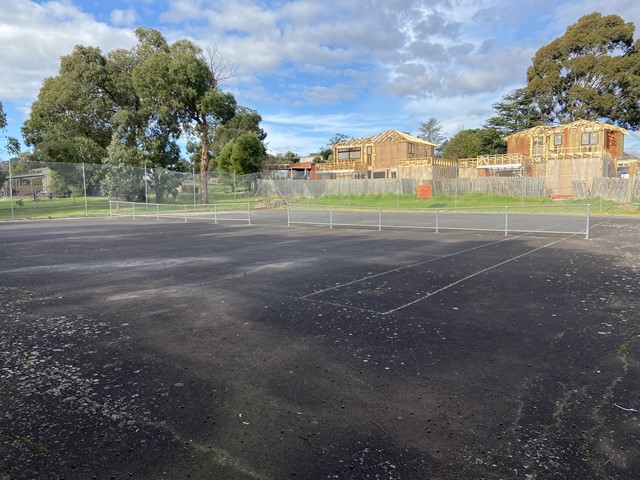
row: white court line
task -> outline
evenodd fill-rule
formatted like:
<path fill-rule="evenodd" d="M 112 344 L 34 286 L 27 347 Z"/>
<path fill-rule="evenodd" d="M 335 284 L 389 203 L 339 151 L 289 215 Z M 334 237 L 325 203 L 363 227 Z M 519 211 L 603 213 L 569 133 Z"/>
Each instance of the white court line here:
<path fill-rule="evenodd" d="M 393 309 L 383 312 L 375 311 L 348 305 L 331 302 L 327 302 L 310 298 L 321 293 L 334 290 L 357 283 L 391 273 L 397 272 L 432 262 L 496 244 L 530 235 L 526 234 L 515 236 L 481 245 L 417 263 L 368 276 L 349 282 L 331 287 L 299 297 L 300 299 L 334 306 L 338 307 L 351 309 L 367 313 L 371 313 L 385 316 L 403 309 L 415 304 L 481 274 L 526 256 L 580 234 L 576 233 L 546 244 L 478 271 L 419 298 Z"/>
<path fill-rule="evenodd" d="M 576 236 L 578 234 L 573 234 L 529 251 L 506 260 L 489 267 L 483 269 L 467 276 L 426 295 L 391 310 L 385 312 L 381 312 L 381 315 L 388 315 L 415 304 L 441 292 L 459 284 L 476 276 L 501 266 L 523 257 L 531 254 L 572 237 Z"/>
<path fill-rule="evenodd" d="M 343 283 L 307 294 L 300 296 L 299 299 L 308 299 L 313 296 L 355 284 L 392 273 L 396 273 L 405 270 L 443 259 L 486 247 L 525 236 L 528 234 L 523 234 L 480 245 L 445 255 L 433 258 L 423 261 L 401 267 L 396 268 L 375 274 L 370 275 L 345 283 Z"/>

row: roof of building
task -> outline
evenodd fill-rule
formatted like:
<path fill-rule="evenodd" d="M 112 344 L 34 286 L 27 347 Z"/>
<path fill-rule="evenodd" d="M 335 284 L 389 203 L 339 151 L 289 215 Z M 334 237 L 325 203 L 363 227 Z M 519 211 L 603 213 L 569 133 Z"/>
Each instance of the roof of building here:
<path fill-rule="evenodd" d="M 352 138 L 340 143 L 335 144 L 335 146 L 340 147 L 360 146 L 360 145 L 365 144 L 378 143 L 394 141 L 405 141 L 423 144 L 431 146 L 437 146 L 433 143 L 396 130 L 388 130 L 386 131 L 370 137 L 356 138 Z"/>
<path fill-rule="evenodd" d="M 566 124 L 554 125 L 542 125 L 533 127 L 529 129 L 514 133 L 505 137 L 505 139 L 523 136 L 532 137 L 547 134 L 551 135 L 552 134 L 561 133 L 568 129 L 578 129 L 584 131 L 591 131 L 610 130 L 619 132 L 624 134 L 628 134 L 627 130 L 621 127 L 603 122 L 587 120 L 578 120 Z"/>

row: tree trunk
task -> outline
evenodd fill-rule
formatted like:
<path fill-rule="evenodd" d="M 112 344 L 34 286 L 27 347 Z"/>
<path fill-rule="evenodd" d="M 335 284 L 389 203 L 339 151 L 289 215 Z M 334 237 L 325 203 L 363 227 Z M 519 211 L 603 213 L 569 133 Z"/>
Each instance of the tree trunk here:
<path fill-rule="evenodd" d="M 208 173 L 209 165 L 208 150 L 209 146 L 208 131 L 208 123 L 205 121 L 200 125 L 201 129 L 201 147 L 200 170 L 200 198 L 201 204 L 205 205 L 209 203 L 208 198 Z"/>

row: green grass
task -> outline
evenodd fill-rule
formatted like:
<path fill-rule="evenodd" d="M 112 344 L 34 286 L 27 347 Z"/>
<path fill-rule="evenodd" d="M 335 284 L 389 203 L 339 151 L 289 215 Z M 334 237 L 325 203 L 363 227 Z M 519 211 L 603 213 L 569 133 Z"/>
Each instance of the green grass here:
<path fill-rule="evenodd" d="M 445 209 L 462 208 L 493 209 L 506 206 L 513 207 L 525 206 L 529 212 L 536 206 L 546 207 L 540 210 L 547 210 L 551 207 L 569 207 L 591 203 L 591 212 L 595 214 L 600 213 L 600 199 L 580 200 L 552 200 L 548 198 L 492 195 L 477 193 L 461 195 L 436 195 L 430 199 L 419 199 L 414 195 L 396 195 L 392 194 L 361 196 L 327 196 L 319 198 L 289 199 L 289 203 L 295 203 L 324 206 L 367 208 L 404 208 Z M 605 200 L 602 203 L 602 213 L 614 213 L 618 214 L 629 213 L 640 214 L 640 209 L 630 209 L 611 201 Z"/>
<path fill-rule="evenodd" d="M 601 202 L 599 198 L 587 200 L 552 200 L 548 198 L 520 197 L 503 196 L 474 193 L 462 195 L 437 195 L 430 199 L 419 199 L 414 195 L 409 195 L 329 196 L 314 198 L 287 199 L 289 203 L 339 207 L 370 208 L 434 209 L 471 208 L 493 211 L 506 206 L 513 207 L 525 207 L 527 212 L 534 212 L 536 207 L 540 207 L 540 212 L 549 211 L 550 207 L 564 207 L 552 210 L 554 214 L 563 211 L 574 212 L 578 209 L 583 212 L 583 207 L 571 207 L 591 203 L 591 214 L 615 214 L 640 215 L 640 207 L 625 205 L 605 200 Z M 90 216 L 109 216 L 109 199 L 102 197 L 87 197 L 86 210 L 84 198 L 59 198 L 34 200 L 30 197 L 13 198 L 13 220 L 44 218 L 64 218 Z M 268 198 L 248 196 L 245 192 L 232 192 L 228 186 L 211 186 L 209 203 L 248 202 L 258 205 Z M 6 198 L 0 200 L 0 220 L 12 220 L 10 199 Z M 163 203 L 174 203 L 178 205 L 191 205 L 194 201 L 193 193 L 180 193 L 177 198 Z M 155 203 L 155 196 L 149 196 L 149 203 Z M 196 203 L 200 200 L 196 195 Z"/>
<path fill-rule="evenodd" d="M 33 218 L 60 218 L 86 216 L 87 212 L 89 216 L 109 215 L 109 206 L 108 199 L 97 197 L 88 197 L 85 210 L 85 202 L 84 198 L 63 198 L 45 199 L 41 198 L 34 200 L 30 197 L 13 198 L 13 218 L 17 220 Z M 3 198 L 0 202 L 0 220 L 10 220 L 12 219 L 10 198 Z"/>

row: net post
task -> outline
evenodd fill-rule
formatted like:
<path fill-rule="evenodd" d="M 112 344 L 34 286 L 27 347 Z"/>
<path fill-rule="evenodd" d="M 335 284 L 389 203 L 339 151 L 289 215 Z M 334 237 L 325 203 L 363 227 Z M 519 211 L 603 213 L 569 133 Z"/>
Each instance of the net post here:
<path fill-rule="evenodd" d="M 111 218 L 113 217 L 112 208 L 112 202 L 113 201 L 109 200 L 109 217 Z"/>
<path fill-rule="evenodd" d="M 156 205 L 156 209 L 157 221 L 159 221 L 159 206 L 161 205 L 157 204 Z"/>
<path fill-rule="evenodd" d="M 439 209 L 436 209 L 436 219 L 435 232 L 438 233 L 439 233 Z"/>
<path fill-rule="evenodd" d="M 334 228 L 333 227 L 333 206 L 330 206 L 330 211 L 329 209 L 330 217 L 330 229 Z"/>
<path fill-rule="evenodd" d="M 289 228 L 291 224 L 290 217 L 290 213 L 291 207 L 288 203 L 287 205 L 287 225 Z"/>
<path fill-rule="evenodd" d="M 135 219 L 135 202 L 131 202 L 132 206 L 132 219 Z"/>
<path fill-rule="evenodd" d="M 508 206 L 505 206 L 505 236 L 508 236 Z"/>
<path fill-rule="evenodd" d="M 585 239 L 587 240 L 589 239 L 590 221 L 590 212 L 591 204 L 587 204 L 586 224 L 585 235 Z"/>
<path fill-rule="evenodd" d="M 214 203 L 214 224 L 215 224 L 219 223 L 217 221 L 217 204 Z"/>
<path fill-rule="evenodd" d="M 378 231 L 381 231 L 382 227 L 382 210 L 383 209 L 379 208 L 378 213 Z"/>
<path fill-rule="evenodd" d="M 188 222 L 187 221 L 187 207 L 185 203 L 184 210 L 184 223 Z"/>
<path fill-rule="evenodd" d="M 248 225 L 251 225 L 251 206 L 250 202 L 247 202 L 248 220 Z"/>

